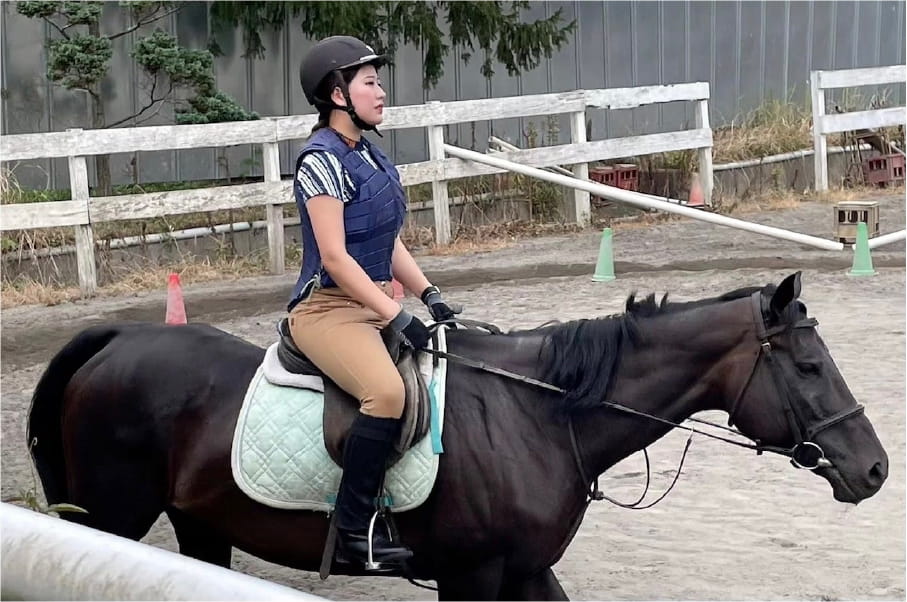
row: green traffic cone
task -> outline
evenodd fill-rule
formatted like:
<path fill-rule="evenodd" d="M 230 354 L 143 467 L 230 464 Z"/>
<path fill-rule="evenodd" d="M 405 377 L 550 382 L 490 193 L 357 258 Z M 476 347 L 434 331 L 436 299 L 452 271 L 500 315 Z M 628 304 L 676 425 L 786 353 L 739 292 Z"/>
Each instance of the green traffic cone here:
<path fill-rule="evenodd" d="M 612 246 L 612 242 L 613 234 L 611 228 L 603 228 L 598 260 L 592 280 L 596 282 L 600 282 L 611 281 L 615 279 Z"/>
<path fill-rule="evenodd" d="M 857 229 L 856 242 L 854 248 L 854 256 L 852 268 L 848 275 L 852 276 L 869 276 L 877 274 L 873 266 L 868 240 L 868 229 L 866 223 L 858 222 Z"/>

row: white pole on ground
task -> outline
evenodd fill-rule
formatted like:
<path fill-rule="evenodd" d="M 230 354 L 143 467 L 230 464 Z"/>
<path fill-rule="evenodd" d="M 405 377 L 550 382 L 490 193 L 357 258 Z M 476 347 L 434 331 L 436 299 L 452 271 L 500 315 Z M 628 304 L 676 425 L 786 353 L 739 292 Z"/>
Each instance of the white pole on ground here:
<path fill-rule="evenodd" d="M 2 533 L 2 557 L 0 563 L 0 598 L 7 600 L 324 600 L 319 597 L 174 553 L 2 502 L 0 506 L 0 529 Z"/>
<path fill-rule="evenodd" d="M 525 150 L 513 145 L 494 136 L 488 138 L 490 144 L 498 146 L 506 151 L 516 151 Z M 659 196 L 635 191 L 636 193 L 653 200 L 658 200 L 678 204 L 684 204 L 681 200 L 663 196 Z M 540 168 L 546 171 L 550 171 L 560 173 L 572 178 L 579 179 L 570 171 L 559 166 L 552 166 L 550 167 Z M 593 182 L 595 181 L 587 177 L 582 179 L 585 181 Z"/>
<path fill-rule="evenodd" d="M 741 220 L 650 198 L 642 194 L 589 181 L 585 181 L 512 162 L 492 155 L 487 155 L 448 144 L 444 144 L 444 150 L 448 156 L 484 164 L 544 180 L 553 183 L 586 191 L 594 195 L 644 208 L 655 209 L 677 214 L 697 220 L 769 236 L 825 250 L 841 251 L 845 248 L 843 243 Z"/>
<path fill-rule="evenodd" d="M 901 230 L 899 231 L 879 236 L 869 239 L 868 245 L 870 249 L 872 249 L 907 239 L 907 230 Z"/>

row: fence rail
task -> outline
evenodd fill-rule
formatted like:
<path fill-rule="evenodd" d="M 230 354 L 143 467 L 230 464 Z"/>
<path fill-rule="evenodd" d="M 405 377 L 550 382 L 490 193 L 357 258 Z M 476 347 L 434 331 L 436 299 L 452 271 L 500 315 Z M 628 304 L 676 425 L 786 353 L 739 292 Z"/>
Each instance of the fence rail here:
<path fill-rule="evenodd" d="M 829 89 L 896 83 L 907 83 L 907 66 L 895 66 L 829 71 L 811 71 L 810 78 L 814 149 L 815 189 L 821 192 L 828 189 L 827 135 L 837 132 L 893 126 L 907 123 L 904 107 L 895 107 L 865 111 L 831 114 L 826 114 L 825 99 L 825 91 Z"/>
<path fill-rule="evenodd" d="M 68 157 L 72 194 L 71 201 L 0 205 L 0 231 L 65 226 L 75 227 L 80 286 L 84 294 L 92 294 L 97 289 L 91 224 L 125 219 L 148 218 L 183 213 L 266 206 L 271 272 L 284 273 L 283 205 L 292 202 L 291 182 L 280 180 L 279 142 L 307 138 L 318 117 L 312 115 L 267 118 L 257 121 L 214 124 L 144 127 L 106 130 L 73 130 L 42 134 L 20 134 L 0 137 L 0 159 L 7 161 Z M 432 101 L 426 104 L 388 108 L 382 129 L 427 128 L 430 160 L 398 166 L 404 186 L 431 182 L 436 241 L 445 245 L 450 240 L 450 220 L 447 182 L 451 179 L 506 172 L 500 168 L 450 157 L 445 154 L 444 126 L 475 121 L 562 114 L 571 114 L 571 144 L 507 152 L 501 158 L 533 167 L 571 166 L 575 177 L 588 178 L 588 162 L 676 150 L 698 149 L 700 179 L 708 203 L 712 192 L 711 132 L 708 113 L 709 84 L 701 82 L 670 85 L 574 91 L 560 93 L 449 102 Z M 264 182 L 233 186 L 104 197 L 89 197 L 86 157 L 100 154 L 205 148 L 239 144 L 261 144 L 264 167 Z M 684 101 L 696 102 L 695 128 L 615 139 L 587 141 L 585 121 L 587 109 L 626 109 L 649 104 Z M 588 225 L 591 213 L 589 192 L 575 189 L 574 206 L 577 224 Z"/>

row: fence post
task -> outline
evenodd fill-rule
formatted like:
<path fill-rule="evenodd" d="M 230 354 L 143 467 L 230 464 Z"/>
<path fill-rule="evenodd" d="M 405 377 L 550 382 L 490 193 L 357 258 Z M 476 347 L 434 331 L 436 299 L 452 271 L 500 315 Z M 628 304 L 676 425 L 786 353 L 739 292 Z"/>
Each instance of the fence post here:
<path fill-rule="evenodd" d="M 814 186 L 816 191 L 826 191 L 828 186 L 827 142 L 825 136 L 821 131 L 822 122 L 825 114 L 825 93 L 821 86 L 821 71 L 811 71 L 810 76 L 810 84 L 812 111 L 812 129 L 814 145 L 814 160 L 815 182 Z"/>
<path fill-rule="evenodd" d="M 714 181 L 712 159 L 712 145 L 697 149 L 699 169 L 700 184 L 702 188 L 705 205 L 711 206 Z M 700 129 L 710 129 L 710 125 L 708 103 L 708 99 L 702 99 L 697 101 L 697 106 L 695 112 L 695 117 L 696 127 Z"/>
<path fill-rule="evenodd" d="M 270 270 L 272 274 L 283 274 L 285 270 L 285 248 L 283 210 L 281 200 L 269 197 L 266 207 L 267 230 L 269 251 Z M 264 182 L 281 182 L 280 169 L 279 144 L 275 142 L 262 143 Z"/>
<path fill-rule="evenodd" d="M 576 222 L 580 227 L 585 227 L 589 225 L 591 217 L 591 209 L 590 194 L 586 191 L 574 189 L 574 203 Z M 570 117 L 571 139 L 571 143 L 582 143 L 587 141 L 585 119 L 586 115 L 585 110 L 572 113 Z M 587 180 L 589 176 L 588 163 L 580 163 L 573 166 L 572 170 L 575 177 L 582 180 Z"/>
<path fill-rule="evenodd" d="M 449 244 L 451 235 L 448 189 L 447 180 L 432 180 L 433 211 L 435 226 L 436 243 L 440 245 Z M 429 159 L 433 161 L 439 161 L 445 159 L 444 146 L 444 125 L 439 125 L 428 126 Z M 426 104 L 432 107 L 434 113 L 440 113 L 441 107 L 440 101 L 430 101 Z"/>
<path fill-rule="evenodd" d="M 84 202 L 89 219 L 88 223 L 74 226 L 78 277 L 80 289 L 83 296 L 91 296 L 95 294 L 97 289 L 97 277 L 95 261 L 93 231 L 90 221 L 89 186 L 86 156 L 69 156 L 68 161 L 71 195 L 71 200 Z M 71 128 L 66 131 L 81 132 L 82 128 Z"/>

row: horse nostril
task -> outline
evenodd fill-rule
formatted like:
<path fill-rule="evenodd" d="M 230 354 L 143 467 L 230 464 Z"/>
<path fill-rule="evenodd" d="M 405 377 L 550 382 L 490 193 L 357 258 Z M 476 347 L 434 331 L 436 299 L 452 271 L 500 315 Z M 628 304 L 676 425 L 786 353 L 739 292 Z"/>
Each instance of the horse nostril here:
<path fill-rule="evenodd" d="M 869 471 L 869 481 L 874 485 L 879 486 L 887 479 L 887 467 L 881 462 L 876 462 Z"/>

